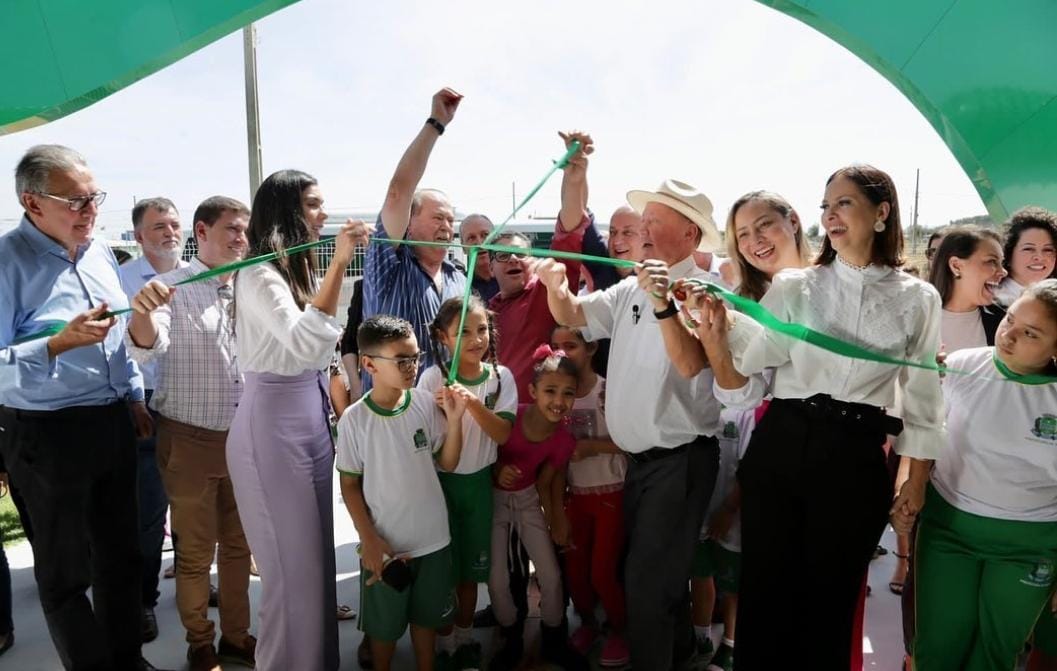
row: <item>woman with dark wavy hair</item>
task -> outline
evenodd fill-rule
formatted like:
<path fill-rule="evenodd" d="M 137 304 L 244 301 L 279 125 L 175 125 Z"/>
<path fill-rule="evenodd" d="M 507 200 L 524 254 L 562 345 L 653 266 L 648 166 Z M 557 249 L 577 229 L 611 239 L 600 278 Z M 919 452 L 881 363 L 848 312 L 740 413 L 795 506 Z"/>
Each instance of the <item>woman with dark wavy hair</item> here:
<path fill-rule="evenodd" d="M 1020 209 L 1013 213 L 1006 225 L 1006 236 L 1004 244 L 1004 266 L 1008 275 L 996 293 L 995 302 L 1004 307 L 1009 306 L 1023 293 L 1024 289 L 1041 280 L 1054 277 L 1057 267 L 1057 214 L 1039 207 L 1029 206 Z"/>
<path fill-rule="evenodd" d="M 262 584 L 256 666 L 259 671 L 309 670 L 332 671 L 339 666 L 336 615 L 335 564 L 333 529 L 333 449 L 328 420 L 329 404 L 325 371 L 342 330 L 335 316 L 343 276 L 359 239 L 366 239 L 363 223 L 349 223 L 336 235 L 334 257 L 322 281 L 317 284 L 314 251 L 296 253 L 240 270 L 235 283 L 237 359 L 246 384 L 228 436 L 227 461 L 244 530 L 261 575 Z M 314 177 L 299 171 L 283 169 L 263 181 L 253 201 L 248 235 L 252 256 L 285 250 L 318 238 L 326 219 L 322 195 Z"/>

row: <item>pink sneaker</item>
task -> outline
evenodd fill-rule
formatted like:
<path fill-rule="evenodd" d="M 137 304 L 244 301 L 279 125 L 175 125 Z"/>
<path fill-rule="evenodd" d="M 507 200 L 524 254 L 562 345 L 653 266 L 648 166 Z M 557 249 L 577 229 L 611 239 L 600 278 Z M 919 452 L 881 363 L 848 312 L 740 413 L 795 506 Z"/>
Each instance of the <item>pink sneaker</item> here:
<path fill-rule="evenodd" d="M 592 647 L 598 633 L 591 626 L 582 625 L 574 631 L 569 640 L 571 646 L 581 655 L 586 656 Z"/>
<path fill-rule="evenodd" d="M 600 655 L 599 664 L 604 667 L 621 667 L 626 665 L 630 662 L 629 651 L 626 643 L 621 636 L 614 634 L 610 634 L 605 641 Z"/>

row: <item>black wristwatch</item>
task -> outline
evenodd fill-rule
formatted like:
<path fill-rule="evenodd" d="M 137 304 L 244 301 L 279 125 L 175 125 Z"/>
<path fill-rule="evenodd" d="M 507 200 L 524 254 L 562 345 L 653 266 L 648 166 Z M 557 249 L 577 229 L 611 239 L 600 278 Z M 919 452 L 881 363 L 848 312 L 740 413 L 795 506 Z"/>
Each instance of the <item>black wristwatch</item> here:
<path fill-rule="evenodd" d="M 669 300 L 667 307 L 660 311 L 654 311 L 655 318 L 659 321 L 673 317 L 679 314 L 679 310 L 673 300 Z"/>
<path fill-rule="evenodd" d="M 445 126 L 440 121 L 433 117 L 431 117 L 426 120 L 426 124 L 431 126 L 437 131 L 439 135 L 443 135 L 445 130 Z"/>

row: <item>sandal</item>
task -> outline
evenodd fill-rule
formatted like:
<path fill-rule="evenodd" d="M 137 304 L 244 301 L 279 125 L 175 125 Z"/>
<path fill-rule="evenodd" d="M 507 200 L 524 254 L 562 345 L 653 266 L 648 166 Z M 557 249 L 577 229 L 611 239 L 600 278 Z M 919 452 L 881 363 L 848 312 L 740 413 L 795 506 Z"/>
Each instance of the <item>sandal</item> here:
<path fill-rule="evenodd" d="M 341 621 L 344 620 L 350 620 L 357 617 L 357 613 L 353 609 L 346 605 L 342 604 L 337 607 L 337 620 Z"/>
<path fill-rule="evenodd" d="M 898 596 L 903 595 L 905 583 L 905 577 L 903 581 L 898 581 L 894 580 L 889 582 L 888 585 L 890 592 Z M 906 561 L 909 559 L 909 555 L 893 552 L 894 556 L 901 561 Z"/>

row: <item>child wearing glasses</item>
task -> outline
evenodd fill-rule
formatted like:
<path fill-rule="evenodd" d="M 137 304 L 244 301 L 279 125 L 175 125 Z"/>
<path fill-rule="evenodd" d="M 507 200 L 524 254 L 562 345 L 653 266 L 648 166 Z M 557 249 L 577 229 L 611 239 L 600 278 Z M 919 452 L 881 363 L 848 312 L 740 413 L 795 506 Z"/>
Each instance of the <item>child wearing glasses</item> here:
<path fill-rule="evenodd" d="M 515 381 L 508 368 L 498 365 L 495 349 L 496 342 L 491 314 L 480 299 L 473 295 L 469 302 L 461 334 L 459 330 L 462 300 L 457 298 L 444 301 L 431 325 L 433 360 L 438 363 L 422 374 L 418 387 L 434 395 L 440 404 L 450 366 L 456 369 L 457 390 L 466 389 L 467 411 L 463 418 L 463 445 L 458 465 L 449 472 L 437 471 L 446 501 L 456 585 L 455 629 L 440 630 L 438 637 L 439 664 L 446 664 L 450 658 L 458 669 L 481 668 L 481 650 L 472 633 L 479 583 L 487 583 L 490 570 L 492 523 L 492 468 L 497 456 L 497 446 L 509 438 L 517 410 L 518 400 Z M 444 363 L 452 357 L 442 355 L 441 347 L 452 353 L 461 336 L 458 362 Z"/>
<path fill-rule="evenodd" d="M 338 425 L 336 466 L 339 471 L 342 496 L 361 540 L 361 628 L 370 638 L 375 670 L 388 671 L 397 642 L 409 624 L 419 668 L 432 666 L 436 629 L 450 624 L 454 607 L 452 557 L 448 522 L 436 467 L 449 472 L 459 464 L 462 447 L 462 418 L 466 409 L 465 394 L 450 388 L 439 394 L 443 415 L 432 395 L 414 387 L 421 354 L 410 322 L 392 316 L 380 315 L 365 320 L 358 329 L 357 337 L 362 367 L 373 377 L 373 388 L 343 414 Z M 390 562 L 402 562 L 391 569 Z"/>

